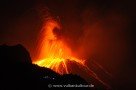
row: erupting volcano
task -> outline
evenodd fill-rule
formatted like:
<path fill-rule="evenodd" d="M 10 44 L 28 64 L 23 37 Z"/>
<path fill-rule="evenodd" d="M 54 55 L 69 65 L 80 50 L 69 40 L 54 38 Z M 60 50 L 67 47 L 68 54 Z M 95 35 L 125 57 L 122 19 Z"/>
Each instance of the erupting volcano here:
<path fill-rule="evenodd" d="M 72 70 L 75 70 L 68 65 L 70 64 L 69 62 L 76 64 L 76 66 L 84 71 L 90 76 L 88 77 L 93 77 L 105 86 L 110 87 L 98 77 L 96 73 L 87 66 L 85 61 L 87 60 L 81 59 L 75 56 L 70 47 L 65 43 L 63 38 L 61 36 L 61 32 L 62 28 L 58 22 L 56 22 L 58 21 L 53 19 L 49 19 L 47 20 L 46 20 L 40 33 L 40 35 L 38 41 L 37 56 L 35 61 L 32 62 L 42 67 L 50 68 L 51 69 L 56 72 L 60 74 L 66 74 L 73 73 Z M 104 71 L 104 70 L 100 65 L 95 62 L 95 65 L 105 72 L 107 73 L 109 72 Z"/>

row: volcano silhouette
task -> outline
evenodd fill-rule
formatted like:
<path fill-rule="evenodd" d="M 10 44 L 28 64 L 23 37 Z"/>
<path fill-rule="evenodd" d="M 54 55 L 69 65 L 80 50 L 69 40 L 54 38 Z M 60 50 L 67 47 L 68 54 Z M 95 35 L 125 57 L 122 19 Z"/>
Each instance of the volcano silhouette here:
<path fill-rule="evenodd" d="M 0 72 L 1 70 L 0 77 L 0 81 L 1 85 L 0 89 L 3 90 L 43 90 L 51 88 L 49 85 L 68 85 L 66 84 L 77 85 L 81 84 L 85 85 L 89 85 L 90 84 L 85 81 L 87 80 L 85 80 L 78 75 L 76 74 L 67 74 L 61 75 L 55 72 L 48 68 L 37 66 L 39 65 L 32 64 L 31 58 L 28 51 L 21 45 L 19 44 L 15 46 L 13 46 L 1 45 L 0 48 Z M 92 90 L 100 89 L 104 89 L 104 87 L 98 84 L 97 81 L 93 80 L 93 77 L 92 80 L 92 85 L 93 83 L 95 87 L 89 88 L 91 87 L 84 87 L 84 89 L 94 89 Z M 73 64 L 68 64 L 72 66 L 76 66 L 77 65 L 73 62 L 68 62 Z M 57 87 L 52 87 L 52 90 L 53 89 L 57 89 Z M 83 87 L 81 88 L 74 88 L 77 89 L 83 89 Z M 61 87 L 62 89 L 67 87 Z"/>

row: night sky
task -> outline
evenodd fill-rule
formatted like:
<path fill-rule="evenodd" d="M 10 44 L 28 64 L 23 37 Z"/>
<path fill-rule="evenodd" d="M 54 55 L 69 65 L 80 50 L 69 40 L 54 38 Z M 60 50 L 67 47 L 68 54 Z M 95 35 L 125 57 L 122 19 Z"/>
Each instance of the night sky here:
<path fill-rule="evenodd" d="M 80 52 L 76 55 L 88 59 L 92 58 L 98 62 L 110 72 L 114 77 L 120 83 L 131 85 L 132 84 L 136 84 L 136 59 L 135 50 L 136 45 L 135 41 L 136 35 L 135 27 L 136 11 L 135 0 L 1 0 L 0 3 L 0 44 L 14 45 L 19 43 L 26 47 L 30 53 L 32 58 L 34 57 L 37 39 L 43 23 L 43 17 L 46 17 L 46 12 L 44 12 L 44 8 L 48 9 L 51 15 L 59 20 L 62 25 L 63 29 L 62 35 L 66 42 L 73 51 L 74 52 Z M 81 47 L 80 51 L 78 47 Z"/>

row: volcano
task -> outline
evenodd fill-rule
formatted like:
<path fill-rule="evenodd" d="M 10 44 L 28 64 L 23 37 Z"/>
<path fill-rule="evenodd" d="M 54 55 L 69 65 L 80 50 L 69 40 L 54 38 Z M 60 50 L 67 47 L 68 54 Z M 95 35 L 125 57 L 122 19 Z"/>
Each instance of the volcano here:
<path fill-rule="evenodd" d="M 33 63 L 39 65 L 39 66 L 49 68 L 58 73 L 62 75 L 65 74 L 71 74 L 69 73 L 75 74 L 79 74 L 79 72 L 82 76 L 83 77 L 85 76 L 91 78 L 91 77 L 96 78 L 94 79 L 100 82 L 98 83 L 100 83 L 106 87 L 109 88 L 111 87 L 100 78 L 98 76 L 94 70 L 88 67 L 86 63 L 86 60 L 82 58 L 78 58 L 72 51 L 70 47 L 66 44 L 62 36 L 61 37 L 62 28 L 60 24 L 58 21 L 52 18 L 47 18 L 44 23 L 39 36 L 38 43 L 37 47 L 36 60 L 33 61 Z M 109 75 L 105 75 L 107 76 L 110 75 L 107 71 L 103 69 L 104 68 L 95 62 L 95 68 L 97 67 L 105 73 Z M 80 72 L 82 71 L 82 73 L 86 73 L 86 75 L 82 75 Z M 88 82 L 90 82 L 89 79 Z M 88 79 L 87 77 L 86 79 Z M 81 71 L 78 71 L 79 70 Z"/>

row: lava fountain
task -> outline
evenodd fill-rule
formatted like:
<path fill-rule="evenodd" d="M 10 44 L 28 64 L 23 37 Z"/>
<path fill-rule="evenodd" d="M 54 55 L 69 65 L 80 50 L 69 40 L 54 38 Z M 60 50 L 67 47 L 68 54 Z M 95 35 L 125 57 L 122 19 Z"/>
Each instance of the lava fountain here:
<path fill-rule="evenodd" d="M 52 19 L 47 19 L 49 20 L 46 20 L 40 33 L 40 37 L 38 41 L 38 48 L 36 53 L 37 57 L 35 61 L 33 61 L 33 63 L 39 65 L 39 66 L 49 68 L 56 72 L 60 74 L 65 74 L 72 73 L 72 71 L 68 70 L 72 68 L 70 67 L 68 67 L 68 62 L 72 62 L 76 63 L 77 66 L 85 71 L 91 77 L 93 77 L 101 83 L 106 86 L 109 87 L 106 83 L 101 80 L 94 71 L 89 68 L 85 63 L 85 60 L 79 58 L 74 56 L 70 47 L 69 48 L 65 42 L 64 41 L 62 37 L 61 39 L 61 34 L 57 34 L 60 33 L 62 29 L 61 30 L 61 25 L 59 25 L 59 24 L 56 20 Z M 104 69 L 98 64 L 96 63 L 99 68 L 104 71 Z M 108 72 L 105 71 L 107 74 Z"/>
<path fill-rule="evenodd" d="M 53 20 L 47 20 L 45 24 L 42 29 L 41 33 L 42 35 L 40 36 L 42 36 L 39 41 L 40 41 L 38 47 L 38 58 L 37 56 L 38 60 L 35 63 L 39 65 L 40 66 L 46 67 L 51 69 L 59 73 L 60 74 L 69 73 L 68 67 L 67 66 L 67 62 L 70 61 L 68 60 L 73 61 L 79 64 L 84 65 L 84 60 L 81 60 L 76 57 L 73 56 L 75 55 L 72 55 L 71 49 L 64 43 L 62 39 L 58 38 L 56 34 L 55 35 L 55 30 L 62 30 L 61 29 L 61 28 L 57 21 Z M 60 31 L 56 31 L 58 32 Z"/>

